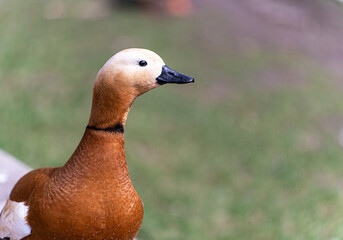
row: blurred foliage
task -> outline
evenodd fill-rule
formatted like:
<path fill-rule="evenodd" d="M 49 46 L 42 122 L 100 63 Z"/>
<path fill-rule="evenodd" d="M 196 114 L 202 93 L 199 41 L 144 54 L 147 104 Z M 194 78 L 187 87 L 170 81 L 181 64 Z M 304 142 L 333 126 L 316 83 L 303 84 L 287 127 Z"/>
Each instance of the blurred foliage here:
<path fill-rule="evenodd" d="M 170 67 L 195 77 L 196 83 L 184 86 L 166 85 L 137 99 L 129 115 L 126 130 L 126 151 L 131 177 L 144 202 L 145 216 L 139 239 L 248 239 L 260 240 L 288 239 L 343 239 L 342 221 L 343 217 L 343 172 L 342 149 L 337 140 L 337 133 L 343 125 L 343 93 L 335 75 L 325 66 L 309 55 L 272 44 L 262 46 L 255 40 L 231 31 L 224 10 L 201 9 L 185 18 L 177 18 L 131 9 L 116 9 L 112 11 L 98 6 L 99 1 L 75 1 L 1 0 L 0 8 L 0 146 L 33 167 L 60 166 L 69 158 L 81 138 L 89 116 L 93 81 L 97 72 L 107 59 L 119 50 L 130 47 L 142 47 L 157 51 Z"/>

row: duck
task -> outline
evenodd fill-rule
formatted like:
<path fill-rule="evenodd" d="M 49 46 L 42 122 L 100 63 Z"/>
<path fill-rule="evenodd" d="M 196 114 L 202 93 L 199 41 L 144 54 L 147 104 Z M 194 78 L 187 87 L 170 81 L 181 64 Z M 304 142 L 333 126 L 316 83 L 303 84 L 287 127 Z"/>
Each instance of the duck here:
<path fill-rule="evenodd" d="M 80 142 L 68 161 L 62 167 L 49 167 L 32 170 L 21 178 L 14 186 L 0 216 L 0 239 L 21 240 L 91 240 L 131 240 L 135 239 L 142 224 L 144 211 L 142 201 L 135 189 L 130 178 L 127 165 L 124 146 L 124 130 L 128 114 L 135 99 L 148 91 L 169 83 L 178 84 L 185 84 L 194 82 L 194 78 L 180 73 L 167 66 L 159 55 L 150 50 L 137 48 L 130 48 L 118 52 L 107 61 L 97 74 L 94 84 L 90 117 Z"/>

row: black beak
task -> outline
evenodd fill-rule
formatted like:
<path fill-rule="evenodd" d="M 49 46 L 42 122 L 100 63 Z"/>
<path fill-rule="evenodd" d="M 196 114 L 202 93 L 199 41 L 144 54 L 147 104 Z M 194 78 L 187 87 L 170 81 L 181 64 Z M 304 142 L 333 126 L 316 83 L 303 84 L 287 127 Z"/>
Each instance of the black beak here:
<path fill-rule="evenodd" d="M 158 84 L 162 85 L 168 83 L 184 84 L 194 82 L 194 78 L 181 74 L 170 68 L 165 65 L 162 67 L 162 71 L 160 75 L 156 79 Z"/>

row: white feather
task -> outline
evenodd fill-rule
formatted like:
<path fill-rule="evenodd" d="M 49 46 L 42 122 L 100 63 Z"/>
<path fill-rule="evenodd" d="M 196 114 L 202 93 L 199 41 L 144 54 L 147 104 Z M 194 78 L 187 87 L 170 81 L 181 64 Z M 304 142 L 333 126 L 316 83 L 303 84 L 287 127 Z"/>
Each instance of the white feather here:
<path fill-rule="evenodd" d="M 22 202 L 18 202 L 7 200 L 7 201 L 2 211 L 0 218 L 0 238 L 8 237 L 12 240 L 19 240 L 27 236 L 31 233 L 31 229 L 27 222 L 26 217 L 28 213 L 28 207 Z"/>

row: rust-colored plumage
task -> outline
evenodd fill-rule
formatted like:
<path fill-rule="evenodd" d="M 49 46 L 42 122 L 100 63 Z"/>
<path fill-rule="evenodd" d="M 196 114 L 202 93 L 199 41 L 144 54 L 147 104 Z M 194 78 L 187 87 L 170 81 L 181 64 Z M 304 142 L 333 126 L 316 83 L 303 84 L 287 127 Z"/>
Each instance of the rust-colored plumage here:
<path fill-rule="evenodd" d="M 19 180 L 12 191 L 7 206 L 3 211 L 5 217 L 0 216 L 0 237 L 9 237 L 28 240 L 68 240 L 102 240 L 106 239 L 133 240 L 137 234 L 143 221 L 143 208 L 142 201 L 132 185 L 127 168 L 124 146 L 124 132 L 112 129 L 122 129 L 125 124 L 128 113 L 135 98 L 145 92 L 158 86 L 157 77 L 161 76 L 161 69 L 164 65 L 163 61 L 153 52 L 141 49 L 129 49 L 121 52 L 110 59 L 99 72 L 94 87 L 92 109 L 88 126 L 76 150 L 64 166 L 56 168 L 43 168 L 32 171 Z M 13 219 L 24 212 L 25 228 Z M 136 63 L 143 59 L 148 62 L 148 66 L 143 68 Z M 113 126 L 121 126 L 121 128 L 113 128 Z M 13 234 L 9 231 L 19 231 Z M 168 77 L 174 77 L 174 73 Z M 188 82 L 194 81 L 190 78 Z M 25 205 L 14 205 L 22 203 Z M 31 232 L 27 233 L 28 228 Z M 178 81 L 183 78 L 179 77 Z"/>
<path fill-rule="evenodd" d="M 123 134 L 101 132 L 87 129 L 78 147 L 68 162 L 62 168 L 44 168 L 33 171 L 22 178 L 11 193 L 10 199 L 19 202 L 26 201 L 30 207 L 27 220 L 32 229 L 32 234 L 25 239 L 107 239 L 133 239 L 137 233 L 141 225 L 143 217 L 143 208 L 141 200 L 133 187 L 129 176 L 125 158 Z M 34 189 L 27 188 L 33 185 Z"/>

